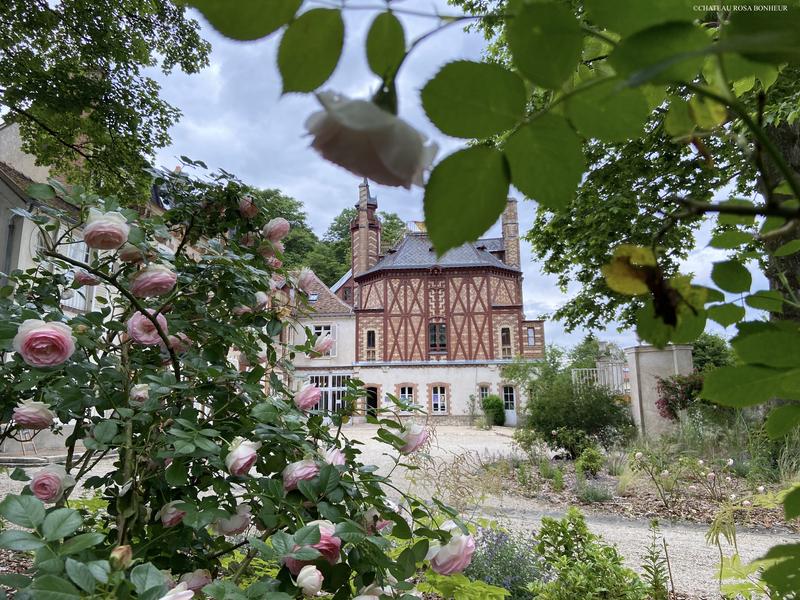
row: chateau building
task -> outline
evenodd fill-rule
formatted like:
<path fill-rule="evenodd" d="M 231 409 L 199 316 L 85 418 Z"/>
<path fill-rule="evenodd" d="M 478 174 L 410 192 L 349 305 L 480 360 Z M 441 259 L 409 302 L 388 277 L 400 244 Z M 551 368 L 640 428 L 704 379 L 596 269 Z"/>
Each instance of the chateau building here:
<path fill-rule="evenodd" d="M 316 334 L 330 335 L 336 342 L 327 356 L 315 358 L 300 357 L 295 363 L 295 381 L 310 381 L 322 388 L 324 409 L 336 410 L 350 377 L 363 381 L 367 390 L 367 411 L 392 405 L 389 395 L 418 404 L 434 419 L 453 422 L 466 421 L 480 398 L 494 393 L 504 400 L 507 423 L 515 425 L 523 391 L 502 377 L 501 367 L 517 357 L 532 360 L 543 359 L 544 345 L 543 321 L 526 319 L 523 312 L 522 279 L 516 200 L 510 199 L 502 216 L 502 237 L 482 239 L 451 250 L 438 259 L 422 224 L 411 230 L 385 255 L 380 255 L 381 223 L 377 216 L 377 203 L 366 182 L 360 184 L 357 214 L 351 224 L 352 268 L 330 289 L 317 279 L 309 298 L 315 310 L 300 323 Z M 304 331 L 295 331 L 295 342 L 303 341 Z"/>

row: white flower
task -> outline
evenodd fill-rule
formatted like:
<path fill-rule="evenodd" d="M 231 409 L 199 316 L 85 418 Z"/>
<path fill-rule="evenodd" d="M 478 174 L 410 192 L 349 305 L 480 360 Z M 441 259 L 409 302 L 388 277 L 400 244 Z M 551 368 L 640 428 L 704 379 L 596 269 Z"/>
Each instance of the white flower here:
<path fill-rule="evenodd" d="M 743 506 L 747 507 L 751 506 L 751 502 L 747 500 L 744 500 L 742 503 Z"/>
<path fill-rule="evenodd" d="M 727 466 L 733 466 L 734 462 L 735 461 L 731 458 L 729 458 L 726 462 Z"/>
<path fill-rule="evenodd" d="M 763 494 L 765 491 L 765 486 L 762 485 L 757 487 L 757 491 L 759 494 Z"/>
<path fill-rule="evenodd" d="M 317 594 L 320 592 L 324 578 L 321 572 L 313 565 L 304 565 L 297 576 L 297 585 L 302 591 L 305 596 L 312 596 Z"/>
<path fill-rule="evenodd" d="M 365 177 L 379 184 L 409 188 L 414 184 L 423 186 L 422 173 L 429 168 L 438 150 L 436 143 L 426 144 L 426 138 L 406 122 L 366 100 L 353 100 L 332 92 L 321 92 L 316 95 L 325 110 L 311 114 L 306 123 L 306 128 L 315 137 L 311 145 L 326 159 L 341 166 L 357 175 Z"/>
<path fill-rule="evenodd" d="M 640 461 L 644 456 L 642 452 L 636 452 L 634 456 L 635 460 Z"/>
<path fill-rule="evenodd" d="M 189 590 L 186 582 L 182 582 L 177 585 L 160 598 L 160 600 L 190 600 L 194 596 L 195 592 L 191 590 Z"/>

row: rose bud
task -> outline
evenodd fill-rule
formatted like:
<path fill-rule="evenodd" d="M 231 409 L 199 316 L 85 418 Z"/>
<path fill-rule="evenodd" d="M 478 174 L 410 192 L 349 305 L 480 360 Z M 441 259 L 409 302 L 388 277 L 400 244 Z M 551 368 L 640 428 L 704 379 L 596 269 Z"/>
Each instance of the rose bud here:
<path fill-rule="evenodd" d="M 83 239 L 87 247 L 102 250 L 110 250 L 119 248 L 127 241 L 130 229 L 126 219 L 121 213 L 114 211 L 104 213 L 94 208 L 90 208 L 89 215 L 83 230 Z"/>
<path fill-rule="evenodd" d="M 213 527 L 214 531 L 219 535 L 226 536 L 234 535 L 242 533 L 250 526 L 251 520 L 251 508 L 249 504 L 244 503 L 237 506 L 235 514 L 227 518 L 218 519 L 214 522 Z"/>
<path fill-rule="evenodd" d="M 308 526 L 318 525 L 320 533 L 320 541 L 310 546 L 319 551 L 323 558 L 327 560 L 330 564 L 335 564 L 339 560 L 342 541 L 335 535 L 335 527 L 332 522 L 325 520 L 318 520 L 307 523 Z M 286 557 L 284 563 L 292 574 L 296 576 L 301 570 L 304 565 L 309 564 L 309 561 L 301 561 Z M 301 547 L 296 545 L 292 551 L 298 551 Z"/>
<path fill-rule="evenodd" d="M 297 288 L 305 293 L 309 293 L 314 282 L 315 278 L 313 271 L 305 267 L 300 270 L 297 276 L 297 280 L 296 284 Z"/>
<path fill-rule="evenodd" d="M 402 454 L 409 454 L 419 449 L 428 439 L 429 433 L 423 426 L 412 423 L 401 431 L 398 435 L 398 437 L 406 443 L 399 449 Z"/>
<path fill-rule="evenodd" d="M 198 592 L 207 585 L 211 583 L 213 580 L 209 571 L 204 569 L 198 569 L 192 572 L 182 575 L 179 581 L 179 584 L 186 584 L 186 588 L 194 592 Z"/>
<path fill-rule="evenodd" d="M 312 409 L 316 405 L 317 405 L 321 397 L 321 389 L 313 385 L 307 384 L 296 393 L 294 397 L 294 403 L 298 409 L 305 412 Z"/>
<path fill-rule="evenodd" d="M 426 144 L 426 137 L 401 119 L 366 100 L 352 100 L 331 92 L 321 92 L 316 95 L 325 110 L 311 114 L 306 123 L 306 128 L 313 136 L 312 147 L 327 160 L 343 167 L 353 173 L 384 185 L 404 187 L 410 189 L 413 184 L 423 186 L 423 172 L 430 167 L 438 149 L 437 144 Z"/>
<path fill-rule="evenodd" d="M 127 333 L 134 342 L 144 345 L 152 345 L 159 344 L 162 340 L 154 324 L 142 313 L 137 311 L 132 315 L 127 324 Z M 167 322 L 163 314 L 157 314 L 156 319 L 165 335 L 168 333 Z M 152 315 L 154 311 L 147 311 Z"/>
<path fill-rule="evenodd" d="M 113 569 L 118 570 L 123 570 L 129 567 L 133 558 L 132 549 L 130 545 L 122 545 L 113 549 L 110 555 L 109 561 Z"/>
<path fill-rule="evenodd" d="M 149 396 L 149 384 L 138 384 L 133 386 L 132 387 L 129 396 L 129 402 L 136 404 L 141 404 L 148 400 Z"/>
<path fill-rule="evenodd" d="M 313 596 L 319 593 L 324 579 L 321 572 L 314 565 L 307 565 L 302 568 L 297 576 L 297 585 L 302 591 L 305 596 Z"/>
<path fill-rule="evenodd" d="M 176 272 L 166 265 L 160 264 L 152 264 L 145 269 L 137 273 L 134 277 L 130 287 L 131 293 L 135 296 L 144 298 L 164 295 L 170 292 L 174 287 L 177 280 L 177 276 Z"/>
<path fill-rule="evenodd" d="M 143 261 L 145 257 L 144 253 L 136 246 L 126 242 L 119 250 L 117 256 L 121 261 L 129 263 L 137 263 Z"/>
<path fill-rule="evenodd" d="M 73 275 L 73 281 L 78 284 L 84 286 L 94 286 L 100 283 L 100 279 L 93 275 L 82 269 L 77 269 Z"/>
<path fill-rule="evenodd" d="M 472 556 L 475 550 L 475 542 L 471 535 L 463 535 L 460 531 L 453 534 L 449 542 L 445 545 L 441 546 L 431 560 L 431 566 L 432 570 L 441 575 L 448 575 L 461 572 L 470 564 Z"/>
<path fill-rule="evenodd" d="M 63 323 L 54 321 L 48 322 L 32 319 L 27 319 L 20 325 L 12 344 L 14 349 L 29 366 L 36 367 L 52 367 L 61 365 L 71 357 L 75 350 L 75 339 L 69 326 Z"/>
<path fill-rule="evenodd" d="M 158 600 L 189 600 L 194 597 L 195 592 L 187 588 L 187 584 L 185 582 L 177 585 L 170 590 Z"/>
<path fill-rule="evenodd" d="M 251 196 L 246 195 L 239 198 L 238 207 L 240 213 L 244 218 L 250 219 L 256 216 L 259 211 L 259 207 Z"/>
<path fill-rule="evenodd" d="M 169 347 L 177 354 L 181 354 L 187 351 L 191 347 L 192 341 L 185 333 L 179 333 L 176 335 L 168 335 L 167 338 L 169 342 Z M 161 340 L 160 344 L 162 350 L 167 351 L 166 347 Z"/>
<path fill-rule="evenodd" d="M 61 499 L 65 490 L 75 485 L 75 479 L 67 473 L 63 466 L 57 465 L 49 465 L 41 470 L 33 476 L 29 486 L 34 496 L 40 500 L 47 503 L 54 503 Z"/>
<path fill-rule="evenodd" d="M 261 442 L 255 442 L 249 441 L 242 437 L 235 437 L 229 451 L 225 459 L 226 466 L 231 475 L 238 476 L 246 476 L 258 458 L 257 451 L 261 446 Z"/>
<path fill-rule="evenodd" d="M 290 232 L 290 225 L 288 221 L 281 217 L 277 217 L 270 220 L 262 229 L 262 235 L 267 239 L 273 242 L 277 242 L 283 239 Z"/>
<path fill-rule="evenodd" d="M 342 451 L 337 448 L 332 446 L 325 452 L 324 457 L 325 461 L 330 464 L 336 466 L 344 465 L 346 461 L 345 455 Z"/>
<path fill-rule="evenodd" d="M 164 527 L 172 527 L 180 523 L 187 513 L 175 506 L 183 502 L 179 500 L 175 501 L 172 501 L 164 505 L 159 511 L 156 516 L 161 520 Z"/>
<path fill-rule="evenodd" d="M 54 423 L 55 414 L 46 403 L 30 400 L 24 400 L 13 410 L 12 417 L 18 428 L 23 429 L 40 430 L 49 428 Z"/>
<path fill-rule="evenodd" d="M 288 464 L 282 472 L 283 486 L 286 491 L 290 491 L 296 489 L 299 481 L 304 480 L 311 480 L 319 474 L 319 468 L 313 460 L 303 460 Z"/>
<path fill-rule="evenodd" d="M 333 338 L 329 335 L 325 335 L 317 338 L 313 348 L 313 353 L 317 355 L 324 355 L 329 352 L 332 348 L 334 344 Z"/>

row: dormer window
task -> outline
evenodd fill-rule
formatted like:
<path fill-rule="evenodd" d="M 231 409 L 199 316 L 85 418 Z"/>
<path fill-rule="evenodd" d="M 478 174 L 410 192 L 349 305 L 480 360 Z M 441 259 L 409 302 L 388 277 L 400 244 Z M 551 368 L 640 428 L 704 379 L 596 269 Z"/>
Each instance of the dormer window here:
<path fill-rule="evenodd" d="M 308 298 L 310 302 L 316 302 L 318 299 L 319 294 L 317 293 L 310 293 L 308 296 Z"/>

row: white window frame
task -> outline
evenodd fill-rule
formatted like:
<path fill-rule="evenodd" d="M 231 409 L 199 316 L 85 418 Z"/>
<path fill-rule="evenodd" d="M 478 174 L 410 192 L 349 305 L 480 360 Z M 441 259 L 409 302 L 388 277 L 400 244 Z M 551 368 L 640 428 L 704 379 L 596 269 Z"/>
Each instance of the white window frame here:
<path fill-rule="evenodd" d="M 447 388 L 443 385 L 435 385 L 431 387 L 431 410 L 432 414 L 447 414 Z"/>
<path fill-rule="evenodd" d="M 319 338 L 329 334 L 334 343 L 330 350 L 322 355 L 322 357 L 335 357 L 337 353 L 336 328 L 337 330 L 336 324 L 326 323 L 312 325 L 311 329 L 314 335 Z"/>
<path fill-rule="evenodd" d="M 516 391 L 514 386 L 510 385 L 504 385 L 502 390 L 504 410 L 509 411 L 516 411 Z"/>
<path fill-rule="evenodd" d="M 92 312 L 94 305 L 94 286 L 83 286 L 77 289 L 68 287 L 64 289 L 72 292 L 72 297 L 60 300 L 61 307 L 74 312 L 85 313 Z M 71 242 L 60 245 L 58 249 L 61 254 L 84 263 L 90 263 L 91 251 L 81 237 L 76 236 Z M 39 232 L 36 238 L 36 252 L 44 252 L 46 248 L 43 238 L 43 234 Z M 70 287 L 74 278 L 75 267 L 63 272 Z M 46 270 L 52 271 L 54 264 L 48 260 L 45 265 Z"/>
<path fill-rule="evenodd" d="M 478 385 L 478 395 L 480 400 L 487 398 L 491 393 L 491 389 L 489 385 L 485 384 Z"/>
<path fill-rule="evenodd" d="M 333 373 L 332 374 L 310 375 L 307 382 L 320 388 L 321 392 L 320 402 L 314 406 L 313 410 L 321 410 L 327 412 L 333 412 L 342 409 L 342 398 L 347 394 L 347 383 L 351 378 L 351 374 Z"/>

